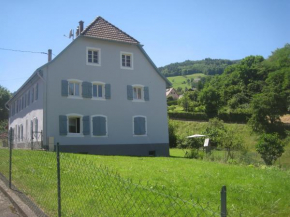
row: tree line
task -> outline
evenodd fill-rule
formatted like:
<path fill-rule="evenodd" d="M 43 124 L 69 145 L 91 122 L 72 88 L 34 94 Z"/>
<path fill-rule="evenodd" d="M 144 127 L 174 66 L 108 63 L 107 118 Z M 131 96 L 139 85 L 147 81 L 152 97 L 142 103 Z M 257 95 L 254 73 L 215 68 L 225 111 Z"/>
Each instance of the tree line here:
<path fill-rule="evenodd" d="M 202 73 L 208 75 L 222 74 L 224 70 L 227 66 L 232 65 L 240 61 L 238 60 L 214 59 L 208 58 L 203 59 L 205 60 L 199 60 L 195 61 L 187 60 L 183 62 L 179 63 L 174 63 L 167 65 L 163 67 L 159 67 L 159 71 L 166 77 L 178 76 L 183 75 L 188 75 L 198 73 Z"/>

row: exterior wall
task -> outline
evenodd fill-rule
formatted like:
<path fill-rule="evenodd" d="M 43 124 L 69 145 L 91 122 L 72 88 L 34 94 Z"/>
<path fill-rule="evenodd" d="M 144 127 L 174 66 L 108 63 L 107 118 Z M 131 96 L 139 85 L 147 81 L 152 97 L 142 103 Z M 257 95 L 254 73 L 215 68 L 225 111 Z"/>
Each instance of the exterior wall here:
<path fill-rule="evenodd" d="M 46 137 L 54 137 L 54 144 L 58 142 L 63 146 L 63 150 L 75 152 L 81 152 L 99 154 L 118 154 L 137 155 L 148 155 L 150 151 L 156 151 L 156 155 L 169 156 L 166 98 L 164 94 L 166 87 L 165 81 L 161 78 L 136 45 L 124 44 L 82 37 L 75 40 L 60 56 L 47 66 L 47 133 Z M 60 136 L 59 129 L 59 115 L 65 115 L 72 113 L 86 115 L 102 115 L 107 116 L 108 137 L 95 137 L 91 135 L 79 137 Z M 88 99 L 72 99 L 61 96 L 61 80 L 66 80 L 68 79 L 78 79 L 84 81 L 99 81 L 111 84 L 111 98 L 103 101 Z M 149 101 L 141 102 L 135 102 L 127 99 L 127 85 L 133 85 L 138 84 L 149 87 Z M 138 115 L 147 116 L 147 136 L 133 136 L 133 116 Z M 101 66 L 86 65 L 86 47 L 93 47 L 101 49 Z M 121 59 L 120 55 L 120 51 L 133 53 L 133 70 L 121 69 L 120 64 Z M 120 149 L 115 147 L 123 147 Z"/>
<path fill-rule="evenodd" d="M 38 131 L 39 132 L 43 131 L 43 102 L 44 84 L 42 80 L 35 74 L 35 77 L 13 98 L 9 104 L 9 108 L 11 111 L 13 103 L 20 98 L 26 93 L 30 90 L 31 91 L 33 86 L 35 88 L 38 83 L 38 99 L 32 102 L 30 94 L 30 104 L 12 116 L 9 116 L 9 128 L 13 127 L 14 133 L 14 144 L 15 148 L 31 148 L 31 121 L 33 121 L 33 131 L 35 131 L 35 119 L 37 119 Z M 34 142 L 37 142 L 40 146 L 41 137 L 40 133 L 34 133 Z M 19 138 L 20 133 L 16 127 L 23 125 L 23 139 Z"/>

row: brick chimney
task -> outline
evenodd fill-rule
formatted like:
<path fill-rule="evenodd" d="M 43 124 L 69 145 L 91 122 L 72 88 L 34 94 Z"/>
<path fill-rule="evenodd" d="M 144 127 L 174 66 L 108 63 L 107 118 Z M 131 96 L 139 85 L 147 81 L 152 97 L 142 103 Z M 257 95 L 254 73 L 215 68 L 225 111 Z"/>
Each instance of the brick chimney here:
<path fill-rule="evenodd" d="M 79 21 L 79 34 L 81 34 L 83 30 L 84 21 L 83 23 L 83 21 Z"/>
<path fill-rule="evenodd" d="M 48 61 L 49 63 L 52 59 L 52 50 L 50 49 L 48 49 Z"/>

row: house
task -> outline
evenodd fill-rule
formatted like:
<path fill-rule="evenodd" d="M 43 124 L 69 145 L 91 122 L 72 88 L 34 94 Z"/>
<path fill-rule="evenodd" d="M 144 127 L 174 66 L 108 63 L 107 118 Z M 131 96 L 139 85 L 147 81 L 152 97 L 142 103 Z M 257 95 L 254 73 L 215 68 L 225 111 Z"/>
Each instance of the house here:
<path fill-rule="evenodd" d="M 14 141 L 15 147 L 22 148 L 36 148 L 46 148 L 53 151 L 57 142 L 60 144 L 60 150 L 66 152 L 113 155 L 132 155 L 145 156 L 152 155 L 169 156 L 167 112 L 166 98 L 163 93 L 166 87 L 170 86 L 170 82 L 162 75 L 144 50 L 141 43 L 101 17 L 97 17 L 93 22 L 84 29 L 83 21 L 79 21 L 79 34 L 64 50 L 53 59 L 51 59 L 51 49 L 48 57 L 49 62 L 38 68 L 6 104 L 10 110 L 9 127 L 14 129 Z"/>
<path fill-rule="evenodd" d="M 180 97 L 179 96 L 174 88 L 169 88 L 167 89 L 166 90 L 166 98 L 172 97 L 175 101 L 176 100 Z"/>

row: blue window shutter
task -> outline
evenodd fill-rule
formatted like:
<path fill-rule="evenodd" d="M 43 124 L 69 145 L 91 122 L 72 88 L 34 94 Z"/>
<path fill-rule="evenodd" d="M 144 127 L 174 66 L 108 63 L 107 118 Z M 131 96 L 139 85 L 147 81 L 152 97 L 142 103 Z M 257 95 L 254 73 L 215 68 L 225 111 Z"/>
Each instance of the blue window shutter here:
<path fill-rule="evenodd" d="M 68 81 L 66 80 L 62 80 L 61 83 L 61 95 L 67 97 L 68 95 Z"/>
<path fill-rule="evenodd" d="M 83 119 L 83 134 L 86 135 L 90 135 L 90 116 L 84 116 Z"/>
<path fill-rule="evenodd" d="M 93 117 L 93 135 L 96 136 L 105 136 L 107 134 L 106 129 L 106 118 L 101 116 L 96 116 L 98 117 Z"/>
<path fill-rule="evenodd" d="M 38 132 L 38 119 L 36 117 L 35 122 L 35 131 Z"/>
<path fill-rule="evenodd" d="M 127 85 L 127 99 L 129 100 L 133 100 L 133 87 L 131 85 Z"/>
<path fill-rule="evenodd" d="M 143 117 L 135 117 L 134 120 L 134 135 L 145 135 L 146 133 L 146 127 L 145 118 Z"/>
<path fill-rule="evenodd" d="M 149 87 L 145 86 L 144 89 L 144 99 L 145 101 L 149 101 Z"/>
<path fill-rule="evenodd" d="M 92 98 L 92 83 L 84 81 L 83 83 L 82 81 L 82 96 L 85 98 Z"/>
<path fill-rule="evenodd" d="M 38 82 L 36 85 L 36 94 L 35 99 L 38 100 Z"/>
<path fill-rule="evenodd" d="M 105 98 L 107 99 L 111 99 L 111 85 L 109 84 L 105 84 Z"/>
<path fill-rule="evenodd" d="M 59 118 L 59 129 L 60 135 L 67 135 L 67 116 L 63 115 L 60 115 Z"/>

